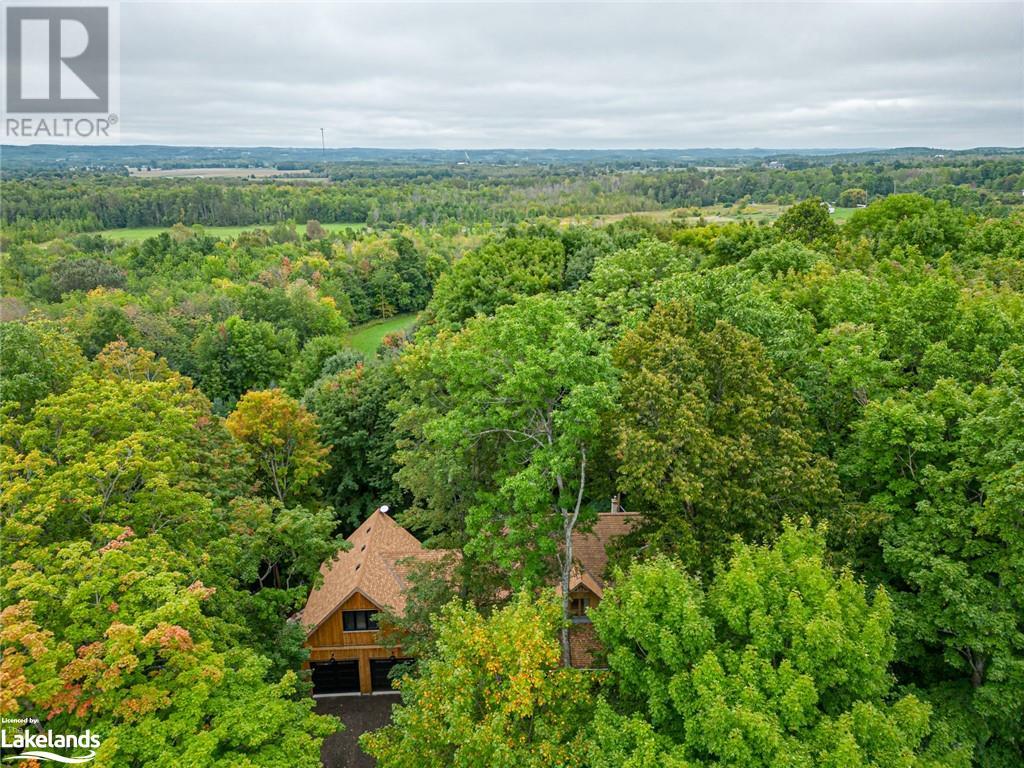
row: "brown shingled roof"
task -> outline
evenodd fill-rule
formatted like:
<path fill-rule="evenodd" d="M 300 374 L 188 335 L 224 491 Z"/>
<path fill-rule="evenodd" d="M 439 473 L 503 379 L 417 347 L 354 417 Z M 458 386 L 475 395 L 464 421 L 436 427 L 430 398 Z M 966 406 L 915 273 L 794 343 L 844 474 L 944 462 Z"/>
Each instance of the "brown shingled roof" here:
<path fill-rule="evenodd" d="M 600 598 L 603 594 L 608 558 L 608 547 L 613 539 L 631 532 L 634 523 L 639 521 L 640 515 L 636 513 L 618 512 L 600 513 L 593 527 L 589 532 L 573 531 L 573 553 L 576 566 L 571 577 L 570 590 L 582 585 L 589 589 Z"/>
<path fill-rule="evenodd" d="M 339 551 L 333 560 L 321 566 L 322 584 L 312 591 L 300 615 L 300 620 L 309 635 L 342 604 L 357 591 L 379 607 L 390 609 L 400 614 L 404 611 L 407 569 L 406 563 L 410 558 L 439 560 L 448 552 L 444 550 L 426 550 L 415 537 L 399 525 L 381 507 L 368 517 L 347 539 L 352 547 L 346 551 Z"/>
<path fill-rule="evenodd" d="M 298 618 L 310 634 L 343 603 L 357 591 L 382 609 L 387 608 L 400 615 L 405 610 L 407 581 L 411 560 L 441 561 L 451 550 L 425 550 L 418 540 L 398 524 L 382 508 L 377 510 L 348 537 L 351 549 L 337 552 L 334 559 L 321 567 L 323 583 L 311 593 Z M 571 590 L 583 585 L 600 598 L 603 594 L 608 556 L 607 547 L 614 538 L 629 533 L 640 516 L 634 513 L 615 512 L 600 514 L 591 531 L 573 533 L 574 560 L 576 564 L 571 577 Z"/>

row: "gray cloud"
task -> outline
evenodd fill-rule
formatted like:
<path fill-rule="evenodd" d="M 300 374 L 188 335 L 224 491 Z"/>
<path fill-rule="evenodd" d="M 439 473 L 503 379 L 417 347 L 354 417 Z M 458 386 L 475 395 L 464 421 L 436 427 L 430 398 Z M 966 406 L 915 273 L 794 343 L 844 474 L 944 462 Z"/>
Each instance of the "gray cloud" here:
<path fill-rule="evenodd" d="M 553 4 L 158 3 L 125 1 L 121 9 L 122 142 L 143 143 L 316 146 L 322 125 L 332 146 L 429 147 L 663 147 L 712 146 L 812 147 L 1024 145 L 1024 3 L 801 3 Z"/>

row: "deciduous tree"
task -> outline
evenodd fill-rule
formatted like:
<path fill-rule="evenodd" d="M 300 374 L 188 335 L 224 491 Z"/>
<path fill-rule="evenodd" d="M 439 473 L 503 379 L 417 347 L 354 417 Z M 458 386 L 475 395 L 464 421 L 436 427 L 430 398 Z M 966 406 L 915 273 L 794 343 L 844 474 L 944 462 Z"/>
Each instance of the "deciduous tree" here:
<path fill-rule="evenodd" d="M 789 525 L 771 548 L 736 543 L 728 565 L 706 590 L 675 561 L 659 557 L 622 573 L 592 615 L 600 640 L 605 644 L 611 675 L 606 702 L 599 706 L 588 751 L 591 766 L 800 766 L 924 767 L 969 764 L 970 750 L 955 749 L 932 721 L 930 707 L 911 694 L 891 700 L 892 678 L 889 669 L 895 647 L 892 606 L 884 590 L 870 596 L 849 572 L 836 575 L 826 566 L 824 536 L 808 528 Z"/>
<path fill-rule="evenodd" d="M 555 238 L 518 235 L 491 242 L 464 256 L 438 282 L 429 309 L 438 324 L 456 327 L 474 315 L 490 315 L 500 306 L 511 303 L 517 297 L 549 292 L 559 289 L 564 279 L 565 253 L 562 243 Z"/>
<path fill-rule="evenodd" d="M 498 310 L 494 317 L 472 320 L 460 334 L 444 333 L 408 352 L 399 367 L 408 391 L 397 404 L 399 428 L 409 435 L 399 451 L 400 481 L 425 503 L 434 521 L 457 534 L 465 528 L 467 554 L 501 566 L 516 586 L 537 586 L 551 578 L 551 563 L 557 560 L 566 616 L 568 612 L 568 581 L 572 566 L 572 531 L 594 518 L 587 505 L 588 477 L 603 442 L 602 420 L 612 407 L 616 390 L 611 362 L 595 333 L 582 330 L 563 301 L 547 297 L 530 297 Z M 568 659 L 568 631 L 563 632 L 563 646 Z"/>
<path fill-rule="evenodd" d="M 699 330 L 686 303 L 674 302 L 658 306 L 647 321 L 625 335 L 614 355 L 622 374 L 622 407 L 616 418 L 621 488 L 631 494 L 631 505 L 646 512 L 645 534 L 658 548 L 680 555 L 688 565 L 707 572 L 734 534 L 755 541 L 775 533 L 785 513 L 816 511 L 837 499 L 836 479 L 830 462 L 812 452 L 810 434 L 803 420 L 803 404 L 793 387 L 779 378 L 757 340 L 721 321 L 710 331 Z"/>
<path fill-rule="evenodd" d="M 316 418 L 299 403 L 279 389 L 247 392 L 224 423 L 228 431 L 247 448 L 253 460 L 259 468 L 266 490 L 283 504 L 296 500 L 311 491 L 312 482 L 328 467 L 325 458 L 329 450 L 319 443 Z"/>
<path fill-rule="evenodd" d="M 589 718 L 590 702 L 588 673 L 561 667 L 556 634 L 561 614 L 554 600 L 537 603 L 522 595 L 486 619 L 470 608 L 449 604 L 437 618 L 439 633 L 435 653 L 419 664 L 419 676 L 401 678 L 402 703 L 393 709 L 391 725 L 361 737 L 362 746 L 382 768 L 565 768 L 584 765 L 583 729 Z"/>
<path fill-rule="evenodd" d="M 307 393 L 304 404 L 316 415 L 321 443 L 331 449 L 327 459 L 329 466 L 320 480 L 325 499 L 335 507 L 339 519 L 354 530 L 377 506 L 387 503 L 397 509 L 404 509 L 405 494 L 393 478 L 398 468 L 394 460 L 398 436 L 394 428 L 395 415 L 388 407 L 401 393 L 401 384 L 391 360 L 358 365 L 320 380 Z"/>
<path fill-rule="evenodd" d="M 42 321 L 0 323 L 0 412 L 5 417 L 29 414 L 37 401 L 49 394 L 63 391 L 84 367 L 86 361 L 70 337 L 57 326 Z"/>
<path fill-rule="evenodd" d="M 206 328 L 195 342 L 195 355 L 199 384 L 219 408 L 218 413 L 230 409 L 246 391 L 271 386 L 284 380 L 296 353 L 296 337 L 292 331 L 277 332 L 270 323 L 263 321 L 254 322 L 234 315 L 222 323 Z"/>
<path fill-rule="evenodd" d="M 839 460 L 843 472 L 873 518 L 880 521 L 881 562 L 876 570 L 890 585 L 897 610 L 900 644 L 901 678 L 922 687 L 942 705 L 945 714 L 967 721 L 965 727 L 976 742 L 981 766 L 1008 766 L 1018 762 L 1024 745 L 1024 590 L 1024 539 L 1020 534 L 1021 484 L 1024 450 L 1024 352 L 1018 345 L 1007 352 L 991 383 L 968 390 L 945 378 L 927 392 L 904 392 L 867 406 Z"/>
<path fill-rule="evenodd" d="M 774 228 L 780 237 L 809 245 L 827 248 L 835 242 L 839 231 L 837 226 L 830 217 L 827 206 L 818 198 L 810 198 L 793 205 L 784 212 L 774 224 Z"/>

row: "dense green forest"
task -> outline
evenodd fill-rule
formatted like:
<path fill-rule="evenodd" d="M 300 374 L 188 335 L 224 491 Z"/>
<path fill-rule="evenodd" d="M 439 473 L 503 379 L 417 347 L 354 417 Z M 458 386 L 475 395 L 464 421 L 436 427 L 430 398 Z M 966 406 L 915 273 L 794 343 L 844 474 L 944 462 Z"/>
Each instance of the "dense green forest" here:
<path fill-rule="evenodd" d="M 389 618 L 417 652 L 390 725 L 360 740 L 383 768 L 488 767 L 878 766 L 1012 768 L 1024 759 L 1024 222 L 1020 156 L 842 162 L 803 158 L 799 167 L 662 168 L 644 172 L 577 166 L 472 168 L 332 166 L 328 182 L 140 180 L 110 173 L 31 174 L 4 182 L 0 407 L 3 416 L 1 714 L 38 717 L 52 730 L 102 732 L 97 766 L 318 766 L 322 739 L 339 724 L 312 712 L 300 627 L 289 621 L 344 538 L 381 502 L 429 545 L 460 549 L 457 564 L 417 574 L 405 616 Z M 564 668 L 558 634 L 567 616 L 551 590 L 568 515 L 584 531 L 615 494 L 644 521 L 613 554 L 615 579 L 593 616 L 606 670 Z M 790 206 L 773 223 L 634 216 L 588 224 L 569 217 L 770 201 Z M 368 355 L 349 344 L 356 326 L 403 314 L 417 319 Z M 96 230 L 148 224 L 170 228 L 149 240 L 119 241 Z M 209 236 L 201 225 L 271 225 L 227 239 Z M 838 224 L 824 203 L 844 196 L 854 213 Z M 371 225 L 326 232 L 319 222 Z"/>

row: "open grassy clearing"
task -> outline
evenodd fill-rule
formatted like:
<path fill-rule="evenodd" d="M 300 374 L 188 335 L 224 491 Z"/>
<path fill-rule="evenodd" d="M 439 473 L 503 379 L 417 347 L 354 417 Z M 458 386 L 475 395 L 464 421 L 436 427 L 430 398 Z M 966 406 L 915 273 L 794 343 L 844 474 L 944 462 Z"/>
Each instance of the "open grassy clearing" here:
<path fill-rule="evenodd" d="M 842 224 L 849 220 L 849 218 L 859 209 L 855 208 L 841 208 L 837 207 L 832 214 L 832 219 L 837 223 Z"/>
<path fill-rule="evenodd" d="M 349 345 L 360 352 L 366 357 L 374 356 L 384 337 L 391 333 L 401 331 L 411 327 L 418 317 L 417 313 L 408 313 L 394 316 L 384 320 L 374 320 L 354 328 L 348 333 L 347 340 Z"/>
<path fill-rule="evenodd" d="M 641 211 L 590 216 L 567 217 L 561 220 L 563 224 L 586 223 L 602 225 L 624 220 L 631 217 L 647 218 L 656 221 L 686 221 L 692 223 L 697 221 L 702 217 L 708 222 L 747 221 L 757 222 L 775 220 L 785 210 L 786 206 L 771 204 L 749 204 L 742 208 L 720 205 Z"/>
<path fill-rule="evenodd" d="M 743 207 L 731 206 L 721 204 L 708 206 L 645 211 L 587 216 L 566 217 L 561 220 L 563 224 L 584 224 L 605 225 L 632 217 L 646 218 L 655 221 L 685 221 L 691 224 L 696 223 L 702 218 L 709 223 L 739 222 L 768 223 L 775 221 L 790 206 L 775 204 L 758 204 L 752 203 Z M 857 208 L 836 208 L 832 215 L 833 220 L 839 223 L 845 223 Z"/>
<path fill-rule="evenodd" d="M 104 236 L 117 239 L 137 241 L 144 240 L 171 230 L 164 227 L 136 227 L 105 230 L 98 233 Z M 212 226 L 198 227 L 207 235 L 220 238 L 234 238 L 243 232 L 258 229 L 270 229 L 273 225 L 267 224 L 265 225 L 228 226 Z M 365 225 L 361 223 L 322 223 L 321 225 L 326 231 L 335 232 L 348 228 L 355 229 L 362 229 Z M 305 231 L 305 223 L 296 225 L 296 230 L 301 236 Z"/>

